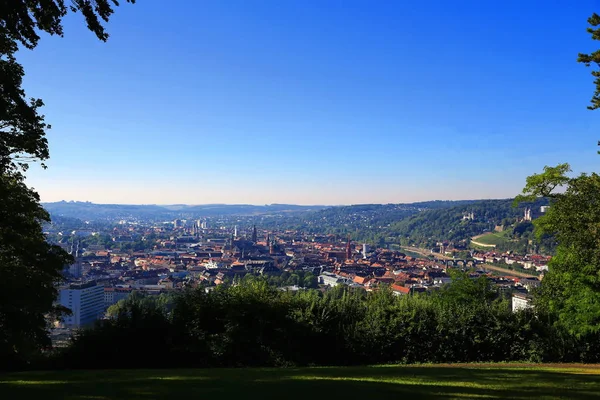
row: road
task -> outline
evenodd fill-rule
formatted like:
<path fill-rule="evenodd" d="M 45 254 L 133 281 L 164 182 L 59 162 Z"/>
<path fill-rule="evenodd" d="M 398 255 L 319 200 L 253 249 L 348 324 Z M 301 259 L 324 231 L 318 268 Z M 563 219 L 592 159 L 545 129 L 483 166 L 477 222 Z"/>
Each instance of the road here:
<path fill-rule="evenodd" d="M 537 277 L 533 275 L 504 268 L 487 264 L 483 264 L 482 268 L 486 270 L 491 270 L 499 272 L 501 272 L 506 276 L 512 276 L 524 278 L 537 278 Z"/>

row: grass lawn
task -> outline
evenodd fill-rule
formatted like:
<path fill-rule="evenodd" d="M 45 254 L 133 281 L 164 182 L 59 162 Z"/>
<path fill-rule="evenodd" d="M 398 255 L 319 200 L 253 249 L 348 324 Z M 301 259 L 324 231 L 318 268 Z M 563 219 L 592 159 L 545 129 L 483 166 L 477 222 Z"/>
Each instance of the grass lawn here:
<path fill-rule="evenodd" d="M 505 232 L 492 232 L 494 233 L 489 233 L 478 237 L 474 240 L 479 243 L 491 245 L 496 245 L 504 243 L 510 240 L 507 237 Z"/>
<path fill-rule="evenodd" d="M 307 399 L 416 399 L 420 398 L 549 399 L 554 398 L 577 399 L 591 399 L 600 397 L 600 366 L 568 365 L 529 366 L 516 364 L 393 366 L 336 368 L 252 369 L 109 370 L 28 372 L 0 375 L 0 398 L 8 400 L 37 399 L 49 400 L 56 399 L 78 400 L 165 399 Z"/>

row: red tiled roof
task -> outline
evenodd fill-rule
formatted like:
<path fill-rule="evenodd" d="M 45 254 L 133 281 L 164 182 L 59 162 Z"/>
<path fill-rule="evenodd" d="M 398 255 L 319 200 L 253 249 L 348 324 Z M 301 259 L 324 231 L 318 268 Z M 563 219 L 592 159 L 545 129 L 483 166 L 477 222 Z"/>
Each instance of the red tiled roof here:
<path fill-rule="evenodd" d="M 409 294 L 410 292 L 410 288 L 409 288 L 395 284 L 391 286 L 391 290 L 405 294 Z"/>

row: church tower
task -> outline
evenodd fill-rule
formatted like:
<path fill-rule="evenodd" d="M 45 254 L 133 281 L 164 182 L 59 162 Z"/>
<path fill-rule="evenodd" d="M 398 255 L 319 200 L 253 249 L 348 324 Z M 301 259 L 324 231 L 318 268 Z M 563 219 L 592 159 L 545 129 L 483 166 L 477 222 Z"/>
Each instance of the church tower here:
<path fill-rule="evenodd" d="M 274 255 L 276 252 L 275 244 L 275 240 L 273 239 L 271 239 L 271 240 L 267 242 L 269 246 L 269 253 L 270 255 Z"/>
<path fill-rule="evenodd" d="M 256 244 L 257 240 L 257 232 L 256 225 L 253 225 L 252 240 L 252 242 Z"/>
<path fill-rule="evenodd" d="M 350 260 L 352 258 L 351 245 L 350 237 L 348 237 L 348 240 L 346 246 L 346 260 Z"/>

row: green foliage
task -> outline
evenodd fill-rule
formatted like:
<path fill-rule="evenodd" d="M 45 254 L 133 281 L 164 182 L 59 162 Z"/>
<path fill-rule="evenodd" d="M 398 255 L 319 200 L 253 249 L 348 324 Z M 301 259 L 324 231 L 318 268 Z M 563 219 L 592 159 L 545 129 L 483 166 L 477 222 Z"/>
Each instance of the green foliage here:
<path fill-rule="evenodd" d="M 6 54 L 0 53 L 0 86 L 2 90 L 0 97 L 0 172 L 5 174 L 19 169 L 26 170 L 30 160 L 46 160 L 49 155 L 45 133 L 49 126 L 44 121 L 44 116 L 39 114 L 39 109 L 44 105 L 40 99 L 27 99 L 22 86 L 24 72 L 22 67 L 16 60 L 12 53 Z"/>
<path fill-rule="evenodd" d="M 492 282 L 483 275 L 474 279 L 470 277 L 468 272 L 463 272 L 459 270 L 448 270 L 453 284 L 444 286 L 436 295 L 445 303 L 460 305 L 468 305 L 489 304 L 497 297 L 497 293 L 493 286 Z"/>
<path fill-rule="evenodd" d="M 494 245 L 498 246 L 505 244 L 510 239 L 505 232 L 500 233 L 492 232 L 479 237 L 477 237 L 474 239 L 478 243 Z"/>
<path fill-rule="evenodd" d="M 553 235 L 558 243 L 556 255 L 551 261 L 537 300 L 539 307 L 547 308 L 548 312 L 556 316 L 558 323 L 564 326 L 573 334 L 582 335 L 600 332 L 600 175 L 593 173 L 589 175 L 583 174 L 574 178 L 563 176 L 547 176 L 543 179 L 537 179 L 536 184 L 526 188 L 529 193 L 534 194 L 552 186 L 558 178 L 567 189 L 562 193 L 550 193 L 553 199 L 549 211 L 542 217 L 534 221 L 536 235 Z"/>
<path fill-rule="evenodd" d="M 46 315 L 58 316 L 63 310 L 53 304 L 57 294 L 56 286 L 61 280 L 61 272 L 64 266 L 72 261 L 70 256 L 56 246 L 52 246 L 46 241 L 41 228 L 41 223 L 49 220 L 48 214 L 39 204 L 39 196 L 27 187 L 21 174 L 16 173 L 9 175 L 0 175 L 0 369 L 12 367 L 25 363 L 41 349 L 50 345 L 47 335 Z"/>
<path fill-rule="evenodd" d="M 542 205 L 548 204 L 547 199 L 538 199 L 528 204 L 522 204 L 517 208 L 512 207 L 512 199 L 504 200 L 484 200 L 445 209 L 427 210 L 393 224 L 389 228 L 389 235 L 397 237 L 402 245 L 413 245 L 419 247 L 432 248 L 440 241 L 447 240 L 456 242 L 467 241 L 473 236 L 489 231 L 493 231 L 494 226 L 508 222 L 513 223 L 522 217 L 526 206 L 536 210 Z M 466 220 L 462 217 L 473 212 L 475 220 Z"/>
<path fill-rule="evenodd" d="M 408 296 L 396 296 L 386 288 L 371 293 L 340 286 L 327 291 L 305 290 L 293 293 L 274 289 L 264 278 L 249 278 L 234 287 L 220 286 L 207 293 L 201 288 L 176 297 L 169 312 L 161 311 L 157 304 L 133 298 L 123 303 L 113 317 L 76 336 L 71 346 L 54 355 L 46 367 L 97 368 L 119 367 L 176 367 L 341 365 L 387 363 L 514 361 L 598 361 L 598 335 L 590 334 L 578 338 L 552 323 L 552 315 L 530 310 L 513 313 L 507 300 L 498 296 L 486 278 L 471 279 L 467 274 L 455 272 L 451 285 L 436 293 Z"/>
<path fill-rule="evenodd" d="M 303 287 L 308 288 L 317 288 L 318 286 L 318 278 L 314 275 L 312 273 L 308 273 L 304 276 Z"/>
<path fill-rule="evenodd" d="M 352 240 L 364 242 L 379 247 L 385 247 L 387 237 L 393 232 L 389 229 L 391 225 L 416 214 L 424 210 L 432 210 L 449 208 L 454 206 L 473 203 L 475 201 L 435 201 L 405 204 L 364 204 L 347 206 L 331 207 L 314 212 L 280 218 L 261 218 L 260 225 L 266 229 L 291 229 L 317 235 L 336 235 L 341 239 L 345 241 L 348 237 Z"/>
<path fill-rule="evenodd" d="M 534 174 L 526 178 L 526 184 L 521 195 L 518 195 L 514 200 L 513 205 L 518 207 L 519 203 L 536 201 L 539 197 L 546 198 L 552 198 L 557 196 L 553 191 L 558 187 L 560 187 L 568 183 L 570 179 L 565 175 L 571 171 L 569 163 L 558 164 L 556 167 L 545 166 L 543 173 L 538 174 Z"/>
<path fill-rule="evenodd" d="M 160 312 L 169 313 L 173 306 L 175 299 L 175 295 L 171 293 L 163 293 L 157 296 L 153 295 L 146 295 L 137 291 L 133 291 L 129 296 L 108 307 L 106 315 L 111 318 L 119 318 L 122 314 L 129 315 L 133 310 L 140 309 L 154 310 Z"/>
<path fill-rule="evenodd" d="M 4 6 L 2 15 L 3 27 L 2 35 L 13 40 L 17 41 L 27 48 L 32 49 L 36 47 L 40 38 L 37 32 L 42 31 L 54 35 L 63 36 L 62 20 L 70 10 L 75 13 L 79 12 L 84 16 L 88 29 L 94 33 L 100 40 L 106 41 L 109 36 L 102 25 L 101 21 L 107 22 L 114 11 L 113 6 L 119 6 L 118 0 L 73 0 L 70 5 L 65 5 L 65 0 L 51 0 L 47 1 L 35 0 L 14 0 Z M 135 3 L 135 0 L 127 0 L 128 3 Z"/>
<path fill-rule="evenodd" d="M 591 73 L 594 78 L 594 84 L 596 85 L 596 89 L 592 97 L 591 104 L 587 109 L 594 110 L 600 108 L 600 70 L 593 70 Z M 586 67 L 590 67 L 593 64 L 600 68 L 600 50 L 596 50 L 590 54 L 579 53 L 577 62 L 583 63 Z M 593 28 L 600 26 L 600 15 L 594 13 L 588 20 L 589 25 L 591 26 L 586 29 L 590 33 L 593 40 L 600 40 L 600 28 Z"/>
<path fill-rule="evenodd" d="M 56 286 L 61 280 L 60 272 L 65 264 L 71 262 L 71 258 L 59 248 L 48 244 L 42 232 L 42 223 L 49 223 L 49 216 L 39 203 L 39 196 L 26 186 L 22 172 L 26 170 L 30 162 L 47 160 L 49 156 L 46 132 L 50 127 L 39 112 L 44 103 L 39 99 L 28 99 L 22 85 L 25 71 L 15 58 L 20 45 L 28 49 L 35 48 L 39 40 L 38 32 L 62 35 L 62 19 L 69 11 L 82 13 L 90 30 L 101 40 L 106 40 L 107 35 L 100 21 L 107 21 L 113 12 L 112 5 L 118 5 L 117 1 L 101 0 L 74 0 L 68 7 L 63 0 L 11 0 L 2 4 L 0 18 L 0 289 L 0 368 L 12 368 L 27 361 L 49 343 L 46 332 L 46 316 L 56 317 L 62 311 L 53 305 L 56 295 Z"/>
<path fill-rule="evenodd" d="M 157 357 L 155 353 L 171 347 L 173 340 L 170 321 L 164 308 L 158 307 L 156 301 L 135 296 L 132 300 L 123 302 L 118 308 L 116 313 L 111 319 L 97 325 L 94 329 L 87 329 L 77 332 L 68 351 L 62 353 L 62 357 L 53 367 L 67 366 L 72 367 L 87 367 L 89 362 L 84 359 L 88 357 L 98 360 L 97 366 L 107 368 L 112 364 L 113 366 L 126 367 L 134 362 L 138 365 L 148 367 L 155 365 L 157 359 L 161 359 L 163 365 L 170 366 L 168 359 Z"/>
<path fill-rule="evenodd" d="M 0 85 L 2 92 L 0 99 L 0 172 L 27 168 L 28 162 L 48 160 L 49 155 L 48 144 L 44 134 L 51 127 L 44 122 L 44 116 L 39 114 L 39 109 L 44 105 L 41 99 L 28 99 L 22 87 L 24 72 L 23 67 L 17 62 L 15 57 L 19 44 L 28 49 L 34 49 L 39 41 L 39 32 L 63 36 L 62 20 L 69 11 L 82 13 L 89 29 L 101 40 L 105 41 L 109 37 L 100 21 L 108 21 L 113 12 L 112 5 L 119 5 L 115 0 L 75 0 L 67 7 L 64 0 L 51 0 L 47 1 L 35 0 L 11 0 L 2 6 L 0 18 Z M 132 4 L 135 0 L 127 0 Z"/>

